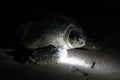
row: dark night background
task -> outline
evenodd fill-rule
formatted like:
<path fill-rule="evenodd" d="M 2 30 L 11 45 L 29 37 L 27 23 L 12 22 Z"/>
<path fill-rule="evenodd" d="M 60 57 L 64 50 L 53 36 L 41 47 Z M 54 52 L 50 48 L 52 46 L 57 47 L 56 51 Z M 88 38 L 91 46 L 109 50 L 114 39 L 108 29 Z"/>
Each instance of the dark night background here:
<path fill-rule="evenodd" d="M 110 37 L 110 40 L 113 39 L 110 36 L 114 37 L 114 38 L 115 43 L 117 39 L 118 42 L 119 40 L 119 19 L 119 6 L 117 2 L 112 2 L 112 0 L 108 0 L 110 1 L 105 1 L 101 2 L 97 1 L 96 2 L 92 1 L 86 2 L 82 2 L 85 4 L 83 4 L 80 2 L 74 2 L 70 3 L 62 2 L 62 1 L 58 3 L 59 2 L 53 3 L 54 4 L 47 2 L 49 3 L 42 4 L 42 2 L 29 1 L 28 3 L 27 1 L 21 2 L 13 2 L 15 3 L 9 2 L 11 3 L 6 4 L 6 6 L 4 5 L 1 17 L 2 17 L 2 22 L 0 30 L 1 34 L 1 38 L 2 42 L 1 44 L 6 45 L 3 43 L 9 43 L 10 40 L 15 39 L 11 37 L 11 34 L 14 34 L 15 31 L 18 27 L 21 24 L 29 22 L 29 21 L 40 20 L 44 19 L 44 17 L 54 15 L 64 15 L 69 16 L 76 20 L 83 28 L 85 32 L 89 35 L 93 35 L 97 34 L 98 36 L 102 34 L 103 35 L 108 36 Z"/>
<path fill-rule="evenodd" d="M 60 2 L 52 3 L 52 4 L 48 2 L 44 4 L 43 4 L 40 2 L 31 1 L 27 2 L 28 1 L 20 2 L 9 2 L 3 6 L 1 7 L 3 8 L 1 12 L 2 12 L 1 18 L 0 33 L 0 47 L 3 48 L 8 48 L 12 46 L 10 42 L 11 41 L 16 41 L 13 39 L 15 38 L 11 36 L 17 29 L 20 24 L 26 23 L 30 21 L 39 20 L 41 20 L 45 18 L 43 17 L 54 15 L 65 15 L 71 17 L 77 21 L 83 28 L 86 34 L 87 35 L 96 39 L 97 38 L 101 35 L 104 35 L 105 39 L 106 37 L 108 41 L 107 48 L 108 52 L 112 52 L 110 53 L 103 53 L 106 55 L 110 55 L 110 57 L 114 56 L 114 50 L 116 53 L 114 58 L 117 58 L 115 63 L 114 65 L 116 68 L 118 64 L 120 59 L 119 60 L 120 55 L 119 51 L 120 45 L 120 38 L 119 33 L 120 35 L 120 28 L 119 30 L 120 24 L 120 16 L 119 14 L 120 6 L 118 2 L 114 2 L 111 0 L 108 1 L 107 1 L 99 2 L 100 1 L 93 2 L 95 1 L 84 2 L 84 4 L 83 4 L 79 2 L 74 2 L 70 1 L 73 3 L 63 2 L 62 1 Z M 23 68 L 24 65 L 22 65 L 22 69 L 20 69 L 18 63 L 14 66 L 13 63 L 8 63 L 10 64 L 10 68 L 6 67 L 6 61 L 2 61 L 2 57 L 0 62 L 2 63 L 0 66 L 1 73 L 3 73 L 3 76 L 7 76 L 11 78 L 9 79 L 12 79 L 12 74 L 18 76 L 13 79 L 17 79 L 17 77 L 21 77 L 20 79 L 24 79 L 31 80 L 33 80 L 28 77 L 31 75 L 33 76 L 32 78 L 34 79 L 34 76 L 40 76 L 39 75 L 40 73 L 36 71 L 35 74 L 29 73 L 33 66 L 29 68 L 25 67 Z M 117 78 L 115 80 L 120 79 L 119 77 L 120 73 L 120 69 L 119 68 L 117 69 L 119 73 Z M 16 71 L 15 67 L 18 67 L 19 69 Z M 47 76 L 45 73 L 42 75 L 46 77 Z M 40 77 L 41 80 L 43 80 L 44 77 Z M 25 74 L 27 74 L 27 79 L 25 75 Z M 52 74 L 51 79 L 53 78 L 54 79 Z M 29 72 L 27 72 L 24 70 L 25 69 Z M 13 70 L 13 72 L 11 72 L 9 71 Z M 31 70 L 32 72 L 35 70 Z M 20 75 L 22 74 L 22 78 Z M 39 77 L 35 78 L 38 79 L 38 78 Z M 61 80 L 63 79 L 61 78 L 60 78 Z M 8 74 L 5 73 L 7 73 L 8 71 Z"/>

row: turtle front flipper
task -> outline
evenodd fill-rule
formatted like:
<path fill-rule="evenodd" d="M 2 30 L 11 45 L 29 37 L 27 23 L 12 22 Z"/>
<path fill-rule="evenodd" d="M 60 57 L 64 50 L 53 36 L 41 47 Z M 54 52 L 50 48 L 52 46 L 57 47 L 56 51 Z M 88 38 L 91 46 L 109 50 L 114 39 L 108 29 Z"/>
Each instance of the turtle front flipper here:
<path fill-rule="evenodd" d="M 47 45 L 49 46 L 46 46 L 42 48 L 33 49 L 33 59 L 36 61 L 33 63 L 38 64 L 48 64 L 57 63 L 57 59 L 59 58 L 58 51 L 59 51 L 58 48 L 52 45 Z"/>
<path fill-rule="evenodd" d="M 99 50 L 105 48 L 107 45 L 107 41 L 105 39 L 101 39 L 101 40 L 102 41 L 89 38 L 86 38 L 86 42 L 85 46 L 81 47 L 84 49 L 89 50 Z"/>

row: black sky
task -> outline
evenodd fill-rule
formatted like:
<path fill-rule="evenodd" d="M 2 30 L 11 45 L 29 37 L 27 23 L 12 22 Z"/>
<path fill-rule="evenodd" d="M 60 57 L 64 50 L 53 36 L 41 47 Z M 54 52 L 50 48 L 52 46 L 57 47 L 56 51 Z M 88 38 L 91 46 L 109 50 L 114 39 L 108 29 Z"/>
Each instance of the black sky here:
<path fill-rule="evenodd" d="M 14 2 L 10 2 L 6 3 L 3 7 L 3 15 L 1 16 L 2 18 L 2 22 L 0 30 L 1 36 L 1 41 L 2 43 L 8 41 L 11 37 L 12 39 L 11 34 L 14 34 L 15 30 L 17 29 L 20 24 L 26 23 L 30 21 L 34 21 L 35 20 L 44 18 L 45 16 L 54 15 L 64 15 L 69 16 L 76 20 L 83 28 L 88 34 L 101 34 L 101 33 L 106 35 L 113 36 L 113 35 L 117 37 L 119 33 L 119 26 L 120 17 L 118 11 L 119 13 L 119 7 L 120 6 L 116 5 L 115 6 L 116 2 L 112 3 L 112 0 L 107 1 L 105 0 L 100 2 L 98 1 L 95 2 L 93 1 L 86 2 L 88 1 L 80 2 L 71 2 L 73 1 L 68 2 L 64 2 L 60 1 L 56 2 L 44 2 L 44 5 L 43 2 L 27 1 Z M 114 7 L 117 6 L 118 6 L 118 7 Z"/>

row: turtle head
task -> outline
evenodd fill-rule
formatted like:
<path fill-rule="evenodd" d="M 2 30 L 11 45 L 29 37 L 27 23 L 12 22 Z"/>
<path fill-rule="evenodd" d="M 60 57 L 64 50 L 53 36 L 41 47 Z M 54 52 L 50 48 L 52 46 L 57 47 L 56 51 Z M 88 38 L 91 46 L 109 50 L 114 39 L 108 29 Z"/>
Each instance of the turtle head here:
<path fill-rule="evenodd" d="M 86 41 L 86 38 L 84 34 L 80 32 L 75 31 L 71 31 L 70 35 L 69 36 L 69 41 L 73 48 L 79 48 L 85 45 Z"/>

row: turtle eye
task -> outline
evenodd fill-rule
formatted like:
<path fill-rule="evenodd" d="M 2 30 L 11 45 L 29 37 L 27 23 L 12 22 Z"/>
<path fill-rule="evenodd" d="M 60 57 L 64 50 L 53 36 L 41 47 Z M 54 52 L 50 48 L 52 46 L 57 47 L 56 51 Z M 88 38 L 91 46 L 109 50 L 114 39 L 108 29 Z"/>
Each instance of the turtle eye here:
<path fill-rule="evenodd" d="M 82 40 L 79 38 L 75 40 L 79 41 L 77 42 L 80 42 Z"/>
<path fill-rule="evenodd" d="M 76 38 L 77 43 L 82 44 L 83 44 L 83 42 L 84 40 L 80 38 Z"/>
<path fill-rule="evenodd" d="M 79 42 L 81 40 L 86 40 L 86 38 L 84 34 L 83 33 L 79 33 L 79 40 L 78 38 Z"/>
<path fill-rule="evenodd" d="M 76 39 L 78 42 L 82 42 L 80 41 L 85 40 L 85 36 L 81 33 L 80 33 L 76 35 Z"/>

